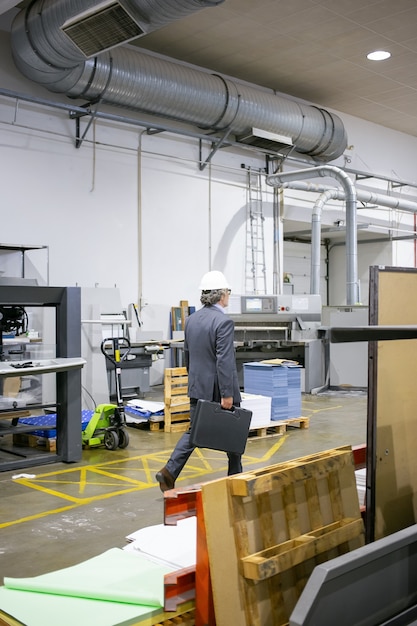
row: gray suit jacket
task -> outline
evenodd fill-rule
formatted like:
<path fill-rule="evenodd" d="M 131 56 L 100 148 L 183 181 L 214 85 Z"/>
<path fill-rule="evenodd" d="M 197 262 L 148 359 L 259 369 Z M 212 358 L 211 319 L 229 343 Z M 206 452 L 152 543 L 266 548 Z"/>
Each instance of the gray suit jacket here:
<path fill-rule="evenodd" d="M 188 394 L 190 398 L 218 401 L 223 397 L 232 397 L 235 405 L 240 404 L 241 398 L 238 381 L 234 344 L 234 321 L 215 306 L 204 306 L 188 317 L 185 326 L 184 352 L 186 365 L 188 372 Z"/>

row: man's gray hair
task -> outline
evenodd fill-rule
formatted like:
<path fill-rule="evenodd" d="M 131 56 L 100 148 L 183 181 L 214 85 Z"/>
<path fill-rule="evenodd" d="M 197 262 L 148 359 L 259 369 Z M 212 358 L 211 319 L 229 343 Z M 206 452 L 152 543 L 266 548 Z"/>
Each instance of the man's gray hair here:
<path fill-rule="evenodd" d="M 215 304 L 219 302 L 221 298 L 228 290 L 224 289 L 215 289 L 217 290 L 202 291 L 200 301 L 202 305 L 211 305 Z"/>

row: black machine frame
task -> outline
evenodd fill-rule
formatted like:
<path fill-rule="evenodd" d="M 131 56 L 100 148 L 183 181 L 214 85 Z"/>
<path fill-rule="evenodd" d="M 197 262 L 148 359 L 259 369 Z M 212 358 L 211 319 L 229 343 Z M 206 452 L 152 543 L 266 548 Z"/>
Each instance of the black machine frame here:
<path fill-rule="evenodd" d="M 56 370 L 56 410 L 57 414 L 56 427 L 57 433 L 56 452 L 33 454 L 0 462 L 0 472 L 13 469 L 62 461 L 68 463 L 80 461 L 82 452 L 81 401 L 81 373 L 82 363 L 76 366 L 69 360 L 68 369 L 61 367 Z M 7 306 L 38 307 L 51 307 L 55 309 L 56 357 L 62 359 L 73 359 L 81 356 L 81 289 L 77 287 L 60 287 L 21 285 L 6 285 L 0 287 L 0 305 Z M 15 425 L 8 429 L 0 429 L 0 435 L 18 431 L 19 426 Z M 0 410 L 0 417 L 7 418 L 7 413 L 12 413 L 13 409 Z M 28 409 L 35 408 L 28 404 Z"/>

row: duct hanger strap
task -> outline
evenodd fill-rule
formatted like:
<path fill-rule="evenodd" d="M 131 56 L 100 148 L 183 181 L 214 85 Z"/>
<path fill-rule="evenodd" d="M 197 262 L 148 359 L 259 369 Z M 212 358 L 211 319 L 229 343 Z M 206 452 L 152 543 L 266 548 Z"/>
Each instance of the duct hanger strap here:
<path fill-rule="evenodd" d="M 321 136 L 317 142 L 308 152 L 310 156 L 315 156 L 320 155 L 327 150 L 330 146 L 334 138 L 335 132 L 335 126 L 333 118 L 327 111 L 317 106 L 311 105 L 311 109 L 316 109 L 320 113 L 323 118 L 324 125 L 323 126 L 323 132 Z"/>
<path fill-rule="evenodd" d="M 217 130 L 227 130 L 233 123 L 239 111 L 240 99 L 241 96 L 235 83 L 227 80 L 219 74 L 212 74 L 213 77 L 220 79 L 224 86 L 225 90 L 225 102 L 223 110 L 218 118 L 208 126 L 199 125 L 200 128 L 210 130 L 214 129 Z M 231 92 L 233 90 L 233 95 Z"/>

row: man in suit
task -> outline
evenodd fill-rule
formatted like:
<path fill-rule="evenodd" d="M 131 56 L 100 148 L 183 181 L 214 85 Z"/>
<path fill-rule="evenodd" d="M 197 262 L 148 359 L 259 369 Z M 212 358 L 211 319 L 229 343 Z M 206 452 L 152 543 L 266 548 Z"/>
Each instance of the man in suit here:
<path fill-rule="evenodd" d="M 190 399 L 190 427 L 179 440 L 168 462 L 156 475 L 162 492 L 174 488 L 176 480 L 194 449 L 190 439 L 190 431 L 198 399 L 219 402 L 224 410 L 240 405 L 241 397 L 239 388 L 234 347 L 234 321 L 225 314 L 231 291 L 225 276 L 220 271 L 210 271 L 203 276 L 200 286 L 202 307 L 187 318 L 184 336 L 184 353 L 185 363 L 188 373 L 188 395 Z M 242 471 L 241 454 L 228 453 L 228 476 Z"/>

